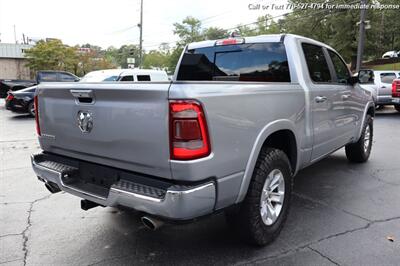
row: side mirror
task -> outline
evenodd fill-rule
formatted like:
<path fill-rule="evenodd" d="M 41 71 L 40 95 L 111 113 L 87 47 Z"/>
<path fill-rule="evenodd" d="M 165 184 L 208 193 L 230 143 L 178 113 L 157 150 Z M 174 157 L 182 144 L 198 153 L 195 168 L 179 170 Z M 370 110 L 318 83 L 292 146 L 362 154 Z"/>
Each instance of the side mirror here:
<path fill-rule="evenodd" d="M 368 70 L 360 70 L 358 73 L 358 79 L 360 84 L 367 84 L 374 83 L 374 74 L 373 70 L 372 70 L 366 69 Z"/>
<path fill-rule="evenodd" d="M 353 85 L 357 83 L 359 83 L 359 78 L 356 76 L 351 76 L 348 81 L 348 84 Z"/>
<path fill-rule="evenodd" d="M 80 78 L 75 78 L 74 82 L 79 82 L 80 80 Z"/>

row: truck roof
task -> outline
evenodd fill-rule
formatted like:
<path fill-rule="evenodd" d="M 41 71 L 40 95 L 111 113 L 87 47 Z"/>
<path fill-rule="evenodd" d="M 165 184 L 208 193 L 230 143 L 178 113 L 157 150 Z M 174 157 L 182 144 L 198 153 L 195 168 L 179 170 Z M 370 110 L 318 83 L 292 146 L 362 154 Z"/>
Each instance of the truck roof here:
<path fill-rule="evenodd" d="M 297 40 L 304 40 L 310 43 L 329 48 L 333 50 L 335 50 L 333 48 L 323 43 L 310 38 L 304 37 L 299 35 L 291 34 L 265 34 L 267 35 L 262 35 L 246 37 L 236 37 L 244 39 L 244 43 L 253 43 L 276 42 L 280 42 L 286 40 L 284 39 Z M 190 43 L 187 47 L 188 50 L 200 48 L 209 47 L 215 46 L 215 43 L 219 40 L 205 40 L 207 41 L 202 41 L 198 42 Z"/>

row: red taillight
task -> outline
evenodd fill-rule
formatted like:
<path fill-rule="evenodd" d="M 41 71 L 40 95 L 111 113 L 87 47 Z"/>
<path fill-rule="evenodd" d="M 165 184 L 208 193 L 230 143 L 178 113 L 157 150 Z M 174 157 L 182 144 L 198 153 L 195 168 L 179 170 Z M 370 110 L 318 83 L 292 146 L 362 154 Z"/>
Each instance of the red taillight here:
<path fill-rule="evenodd" d="M 39 118 L 38 103 L 38 96 L 36 96 L 38 95 L 34 96 L 34 102 L 35 114 L 36 130 L 38 135 L 41 136 L 41 131 L 39 122 Z"/>
<path fill-rule="evenodd" d="M 6 101 L 12 101 L 10 100 L 14 99 L 14 95 L 10 93 L 9 93 L 6 98 Z"/>
<path fill-rule="evenodd" d="M 394 80 L 392 84 L 392 97 L 400 97 L 400 79 L 396 79 L 398 80 Z"/>
<path fill-rule="evenodd" d="M 191 100 L 174 100 L 170 102 L 170 137 L 171 159 L 180 160 L 189 160 L 201 158 L 209 155 L 211 151 L 206 120 L 202 106 L 198 102 Z"/>
<path fill-rule="evenodd" d="M 216 46 L 227 45 L 242 44 L 244 43 L 244 39 L 242 38 L 228 38 L 230 39 L 217 40 L 215 44 Z"/>

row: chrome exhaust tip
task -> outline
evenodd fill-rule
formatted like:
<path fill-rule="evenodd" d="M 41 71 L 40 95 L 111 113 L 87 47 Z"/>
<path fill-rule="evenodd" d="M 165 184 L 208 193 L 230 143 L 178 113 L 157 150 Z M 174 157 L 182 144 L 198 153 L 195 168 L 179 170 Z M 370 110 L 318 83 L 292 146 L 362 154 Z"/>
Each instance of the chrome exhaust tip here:
<path fill-rule="evenodd" d="M 154 218 L 149 217 L 145 216 L 141 217 L 141 219 L 144 226 L 149 229 L 153 231 L 154 231 L 161 227 L 161 226 L 165 223 L 161 221 Z"/>

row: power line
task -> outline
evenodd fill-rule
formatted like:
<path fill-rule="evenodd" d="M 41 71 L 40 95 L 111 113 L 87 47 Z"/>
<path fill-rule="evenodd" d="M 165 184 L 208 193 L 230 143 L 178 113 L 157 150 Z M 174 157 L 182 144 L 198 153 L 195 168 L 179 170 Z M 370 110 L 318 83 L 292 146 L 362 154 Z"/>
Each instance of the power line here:
<path fill-rule="evenodd" d="M 236 26 L 231 28 L 224 29 L 222 30 L 228 31 L 236 29 L 241 26 L 244 27 L 248 26 L 253 25 L 275 19 L 281 17 L 285 16 L 292 13 L 293 12 L 289 12 L 284 14 L 283 14 L 272 17 L 269 17 L 262 20 L 258 20 L 253 22 L 239 25 Z M 287 20 L 287 22 L 289 22 L 294 21 L 299 19 L 303 19 L 306 17 L 314 16 L 328 11 L 328 12 L 335 13 L 330 10 L 321 10 L 318 12 L 316 12 L 307 16 L 299 17 Z M 155 42 L 154 45 L 145 45 L 144 47 L 148 48 L 149 47 L 156 47 L 163 43 L 170 44 L 174 44 L 178 42 L 176 41 L 172 42 L 162 42 L 158 43 L 158 45 Z M 345 10 L 336 10 L 336 12 L 340 12 Z M 200 35 L 200 37 L 205 37 L 205 35 Z M 258 29 L 251 29 L 253 31 Z"/>

